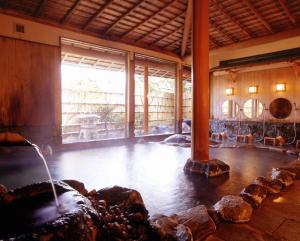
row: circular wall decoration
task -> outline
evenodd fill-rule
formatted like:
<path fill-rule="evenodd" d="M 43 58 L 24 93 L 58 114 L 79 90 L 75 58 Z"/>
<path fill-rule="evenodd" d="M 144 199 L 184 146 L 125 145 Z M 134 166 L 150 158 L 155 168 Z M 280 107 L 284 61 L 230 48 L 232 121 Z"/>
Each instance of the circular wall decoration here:
<path fill-rule="evenodd" d="M 239 110 L 239 105 L 235 102 L 232 100 L 227 100 L 223 102 L 222 107 L 221 106 L 223 116 L 228 119 L 236 118 L 238 114 Z"/>
<path fill-rule="evenodd" d="M 284 119 L 288 117 L 291 114 L 292 110 L 292 105 L 290 101 L 284 98 L 277 98 L 271 102 L 270 107 L 269 107 L 271 115 L 275 118 L 280 119 Z"/>
<path fill-rule="evenodd" d="M 243 111 L 246 117 L 250 119 L 254 119 L 260 117 L 262 114 L 264 110 L 263 104 L 258 100 L 256 99 L 250 99 L 245 102 L 243 107 Z"/>

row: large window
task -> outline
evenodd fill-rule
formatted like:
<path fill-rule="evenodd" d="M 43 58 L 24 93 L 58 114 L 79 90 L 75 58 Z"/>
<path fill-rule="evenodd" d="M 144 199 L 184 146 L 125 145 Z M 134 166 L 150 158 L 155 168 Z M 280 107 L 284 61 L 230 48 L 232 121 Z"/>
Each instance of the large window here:
<path fill-rule="evenodd" d="M 138 55 L 136 56 L 135 77 L 135 135 L 138 136 L 151 134 L 149 135 L 159 134 L 174 133 L 175 115 L 175 64 L 158 59 Z"/>
<path fill-rule="evenodd" d="M 125 137 L 125 86 L 126 82 L 125 65 L 125 54 L 120 52 L 101 48 L 71 41 L 66 40 L 63 42 L 62 53 L 62 127 L 63 143 L 97 140 L 122 137 Z"/>

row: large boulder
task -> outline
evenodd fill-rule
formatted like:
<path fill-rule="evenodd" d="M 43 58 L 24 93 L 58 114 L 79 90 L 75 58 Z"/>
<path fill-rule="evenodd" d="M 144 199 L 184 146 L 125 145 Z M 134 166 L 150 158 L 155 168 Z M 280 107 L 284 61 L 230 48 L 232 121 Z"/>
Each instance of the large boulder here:
<path fill-rule="evenodd" d="M 189 228 L 184 225 L 178 223 L 176 216 L 169 217 L 164 215 L 158 214 L 152 217 L 150 221 L 151 224 L 153 229 L 158 233 L 159 240 L 164 241 L 191 241 L 193 240 L 191 232 Z"/>
<path fill-rule="evenodd" d="M 66 183 L 74 189 L 78 191 L 78 192 L 84 196 L 85 196 L 89 193 L 88 192 L 85 187 L 84 183 L 80 182 L 76 180 L 63 180 L 64 183 Z"/>
<path fill-rule="evenodd" d="M 39 183 L 7 192 L 14 198 L 7 203 L 0 204 L 0 211 L 1 215 L 0 220 L 0 240 L 30 241 L 52 241 L 59 240 L 72 241 L 76 240 L 81 241 L 97 241 L 99 221 L 99 215 L 92 206 L 89 200 L 67 185 L 61 182 L 56 182 L 55 186 L 58 192 L 59 207 L 55 206 L 53 195 L 50 183 Z"/>
<path fill-rule="evenodd" d="M 277 180 L 273 180 L 263 177 L 259 177 L 255 179 L 253 183 L 264 187 L 268 192 L 270 194 L 275 194 L 279 193 L 282 189 L 283 188 L 283 184 L 279 181 Z"/>
<path fill-rule="evenodd" d="M 134 204 L 139 204 L 144 205 L 143 199 L 142 198 L 139 192 L 135 190 L 126 188 L 124 187 L 116 186 L 112 186 L 114 187 L 101 189 L 97 191 L 97 195 L 98 199 L 101 199 L 106 201 L 108 205 L 112 206 L 115 205 L 123 205 L 128 206 Z"/>
<path fill-rule="evenodd" d="M 240 194 L 241 197 L 253 207 L 256 208 L 260 206 L 263 200 L 267 197 L 268 191 L 266 187 L 256 184 L 251 184 L 244 188 Z"/>
<path fill-rule="evenodd" d="M 193 240 L 202 240 L 211 234 L 215 232 L 216 228 L 216 226 L 209 214 L 205 206 L 203 205 L 199 205 L 195 207 L 179 213 L 176 215 L 178 220 L 179 224 L 182 224 L 188 227 L 191 231 L 193 235 Z"/>
<path fill-rule="evenodd" d="M 198 160 L 193 160 L 189 158 L 186 163 L 184 167 L 184 169 L 185 173 L 192 174 L 190 173 L 196 174 L 205 175 L 209 177 L 213 177 L 222 175 L 228 173 L 229 173 L 230 169 L 229 165 L 228 165 L 222 161 L 215 159 L 209 160 L 205 162 L 197 161 Z"/>
<path fill-rule="evenodd" d="M 148 216 L 148 212 L 145 206 L 142 198 L 139 192 L 135 190 L 122 187 L 118 186 L 113 186 L 115 187 L 101 189 L 96 192 L 96 198 L 99 200 L 105 200 L 108 206 L 112 206 L 117 205 L 121 208 L 131 213 L 138 213 L 143 216 L 140 218 L 147 221 Z"/>
<path fill-rule="evenodd" d="M 236 223 L 242 223 L 250 221 L 252 214 L 253 209 L 252 209 L 251 205 L 244 201 L 241 197 L 232 195 L 228 195 L 226 196 L 225 196 L 219 201 L 214 205 L 215 210 L 219 213 L 223 220 L 228 221 L 230 221 Z"/>
<path fill-rule="evenodd" d="M 289 171 L 276 168 L 273 168 L 272 171 L 272 180 L 277 180 L 281 182 L 285 187 L 287 187 L 293 184 L 296 176 L 297 175 Z"/>
<path fill-rule="evenodd" d="M 168 137 L 161 142 L 164 144 L 180 144 L 191 143 L 191 136 L 189 135 L 177 134 L 173 134 L 175 135 L 172 135 Z"/>

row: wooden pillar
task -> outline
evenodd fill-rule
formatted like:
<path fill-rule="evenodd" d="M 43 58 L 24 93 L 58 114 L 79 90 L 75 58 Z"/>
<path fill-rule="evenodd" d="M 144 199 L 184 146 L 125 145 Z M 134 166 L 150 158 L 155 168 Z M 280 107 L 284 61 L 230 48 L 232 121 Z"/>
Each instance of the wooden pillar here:
<path fill-rule="evenodd" d="M 206 162 L 209 160 L 209 32 L 208 34 L 209 26 L 209 0 L 193 0 L 193 43 L 192 48 L 193 62 L 192 66 L 193 98 L 193 106 L 192 129 L 192 160 Z"/>
<path fill-rule="evenodd" d="M 144 134 L 148 134 L 149 130 L 148 122 L 149 116 L 149 109 L 148 104 L 149 106 L 148 99 L 149 86 L 148 75 L 148 65 L 145 65 L 144 68 L 144 119 L 143 124 Z"/>
<path fill-rule="evenodd" d="M 180 63 L 178 63 L 176 67 L 176 108 L 176 133 L 182 133 L 183 112 L 183 75 L 182 64 Z"/>
<path fill-rule="evenodd" d="M 126 136 L 130 138 L 135 136 L 134 135 L 135 111 L 135 81 L 134 77 L 135 73 L 135 57 L 133 52 L 129 52 L 127 55 L 126 68 L 127 74 L 126 95 Z"/>

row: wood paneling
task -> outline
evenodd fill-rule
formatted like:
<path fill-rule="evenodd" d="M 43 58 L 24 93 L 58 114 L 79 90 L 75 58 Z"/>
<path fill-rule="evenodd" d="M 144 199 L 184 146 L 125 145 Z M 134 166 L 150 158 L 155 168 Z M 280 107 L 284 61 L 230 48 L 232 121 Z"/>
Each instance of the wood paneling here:
<path fill-rule="evenodd" d="M 38 127 L 39 132 L 45 128 L 45 133 L 52 133 L 51 135 L 58 135 L 60 132 L 61 115 L 60 106 L 60 48 L 51 46 L 3 37 L 0 37 L 0 106 L 1 111 L 0 118 L 0 128 L 14 130 L 15 127 L 19 130 L 31 128 L 34 132 L 34 127 Z M 38 140 L 38 135 L 40 134 L 41 138 L 49 141 L 59 137 L 57 136 L 46 137 L 41 133 L 29 133 L 25 131 L 28 138 L 32 138 Z"/>
<path fill-rule="evenodd" d="M 300 79 L 296 77 L 292 67 L 286 67 L 282 68 L 263 70 L 240 73 L 237 73 L 236 83 L 233 82 L 229 75 L 214 76 L 212 82 L 211 97 L 211 112 L 214 119 L 224 119 L 221 110 L 222 103 L 228 99 L 232 99 L 243 108 L 244 103 L 251 98 L 257 98 L 261 103 L 266 105 L 266 108 L 269 108 L 270 103 L 275 99 L 280 97 L 288 99 L 292 103 L 296 103 L 298 108 L 300 107 Z M 288 89 L 284 92 L 276 92 L 276 84 L 281 82 L 286 84 Z M 251 85 L 258 85 L 258 94 L 248 94 L 248 88 Z M 235 91 L 234 96 L 225 96 L 225 89 L 228 87 L 234 87 Z M 272 117 L 268 110 L 266 113 L 266 120 L 273 121 L 279 121 Z M 294 116 L 292 111 L 291 116 L 281 121 L 293 121 Z M 300 112 L 297 112 L 297 121 L 300 121 Z M 246 119 L 245 115 L 242 112 L 241 119 Z M 262 116 L 257 119 L 262 121 Z"/>

